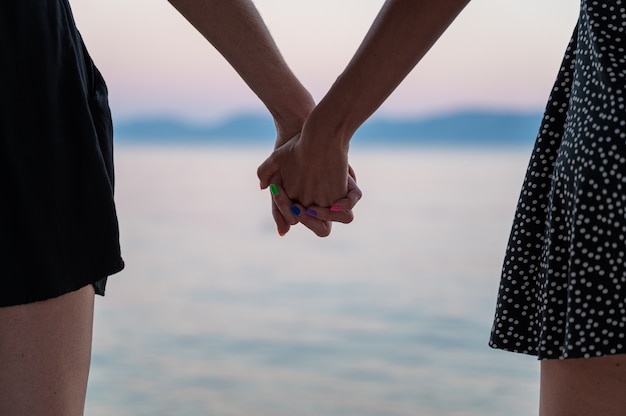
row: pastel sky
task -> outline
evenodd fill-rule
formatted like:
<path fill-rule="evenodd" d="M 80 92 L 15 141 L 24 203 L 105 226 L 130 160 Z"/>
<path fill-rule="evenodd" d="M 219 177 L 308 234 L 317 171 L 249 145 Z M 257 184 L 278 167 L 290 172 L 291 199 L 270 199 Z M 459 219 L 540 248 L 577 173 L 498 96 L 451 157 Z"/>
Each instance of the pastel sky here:
<path fill-rule="evenodd" d="M 577 18 L 579 4 L 578 0 L 473 0 L 419 65 L 405 80 L 377 113 L 389 116 L 424 115 L 469 108 L 509 109 L 539 111 L 543 108 Z M 190 120 L 211 120 L 242 112 L 263 112 L 264 108 L 225 61 L 175 10 L 166 0 L 71 0 L 76 21 L 94 60 L 107 80 L 114 117 L 121 119 L 141 115 L 170 114 Z M 322 97 L 353 54 L 384 1 L 376 0 L 255 0 L 256 4 L 292 69 L 318 101 Z"/>

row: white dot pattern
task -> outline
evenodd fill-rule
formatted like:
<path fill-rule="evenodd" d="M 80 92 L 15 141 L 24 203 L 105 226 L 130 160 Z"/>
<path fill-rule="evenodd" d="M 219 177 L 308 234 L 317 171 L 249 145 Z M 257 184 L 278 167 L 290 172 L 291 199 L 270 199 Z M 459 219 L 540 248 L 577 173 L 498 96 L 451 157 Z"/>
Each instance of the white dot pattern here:
<path fill-rule="evenodd" d="M 518 204 L 504 263 L 490 345 L 495 348 L 535 355 L 542 359 L 590 357 L 626 353 L 626 41 L 626 0 L 598 1 L 582 0 L 579 19 L 551 94 L 531 158 Z"/>

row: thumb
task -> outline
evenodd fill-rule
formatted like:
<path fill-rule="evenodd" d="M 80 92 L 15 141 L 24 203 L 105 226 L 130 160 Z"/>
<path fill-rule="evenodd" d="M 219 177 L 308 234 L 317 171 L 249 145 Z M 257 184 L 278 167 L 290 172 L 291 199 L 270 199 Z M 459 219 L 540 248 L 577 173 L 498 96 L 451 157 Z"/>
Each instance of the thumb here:
<path fill-rule="evenodd" d="M 257 175 L 260 181 L 261 189 L 265 189 L 269 186 L 271 182 L 271 178 L 279 171 L 279 166 L 276 159 L 275 152 L 274 152 L 258 167 L 257 171 Z"/>

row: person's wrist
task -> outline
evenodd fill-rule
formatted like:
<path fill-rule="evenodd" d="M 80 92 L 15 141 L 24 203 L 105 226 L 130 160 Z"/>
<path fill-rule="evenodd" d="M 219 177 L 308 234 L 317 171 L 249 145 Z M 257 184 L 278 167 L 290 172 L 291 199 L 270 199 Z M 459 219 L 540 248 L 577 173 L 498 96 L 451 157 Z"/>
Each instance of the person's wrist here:
<path fill-rule="evenodd" d="M 349 126 L 344 117 L 338 112 L 332 110 L 331 106 L 323 101 L 314 108 L 305 123 L 304 129 L 306 129 L 307 133 L 304 138 L 310 143 L 305 143 L 308 147 L 332 150 L 340 150 L 347 154 L 350 140 L 354 132 Z"/>
<path fill-rule="evenodd" d="M 270 109 L 275 125 L 277 133 L 276 143 L 275 147 L 279 147 L 290 139 L 302 130 L 303 125 L 315 107 L 315 103 L 311 96 L 308 92 L 302 92 L 299 94 L 293 94 L 290 100 L 281 102 L 281 107 Z"/>

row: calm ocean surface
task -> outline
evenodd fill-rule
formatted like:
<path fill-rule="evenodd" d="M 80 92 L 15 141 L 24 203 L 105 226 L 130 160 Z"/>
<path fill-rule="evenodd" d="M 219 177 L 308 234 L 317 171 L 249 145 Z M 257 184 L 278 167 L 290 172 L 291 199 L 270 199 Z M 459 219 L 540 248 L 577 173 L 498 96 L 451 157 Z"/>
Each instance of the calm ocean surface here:
<path fill-rule="evenodd" d="M 267 150 L 211 147 L 161 147 L 120 145 L 117 149 L 117 195 L 126 270 L 110 279 L 106 298 L 97 298 L 93 356 L 86 416 L 130 415 L 301 416 L 449 416 L 533 415 L 538 403 L 538 363 L 534 358 L 490 349 L 487 345 L 492 320 L 502 258 L 530 149 L 464 150 L 406 148 L 353 150 L 351 160 L 364 193 L 352 225 L 335 225 L 331 237 L 321 240 L 299 225 L 282 239 L 275 231 L 269 208 L 269 191 L 260 191 L 255 173 Z"/>

